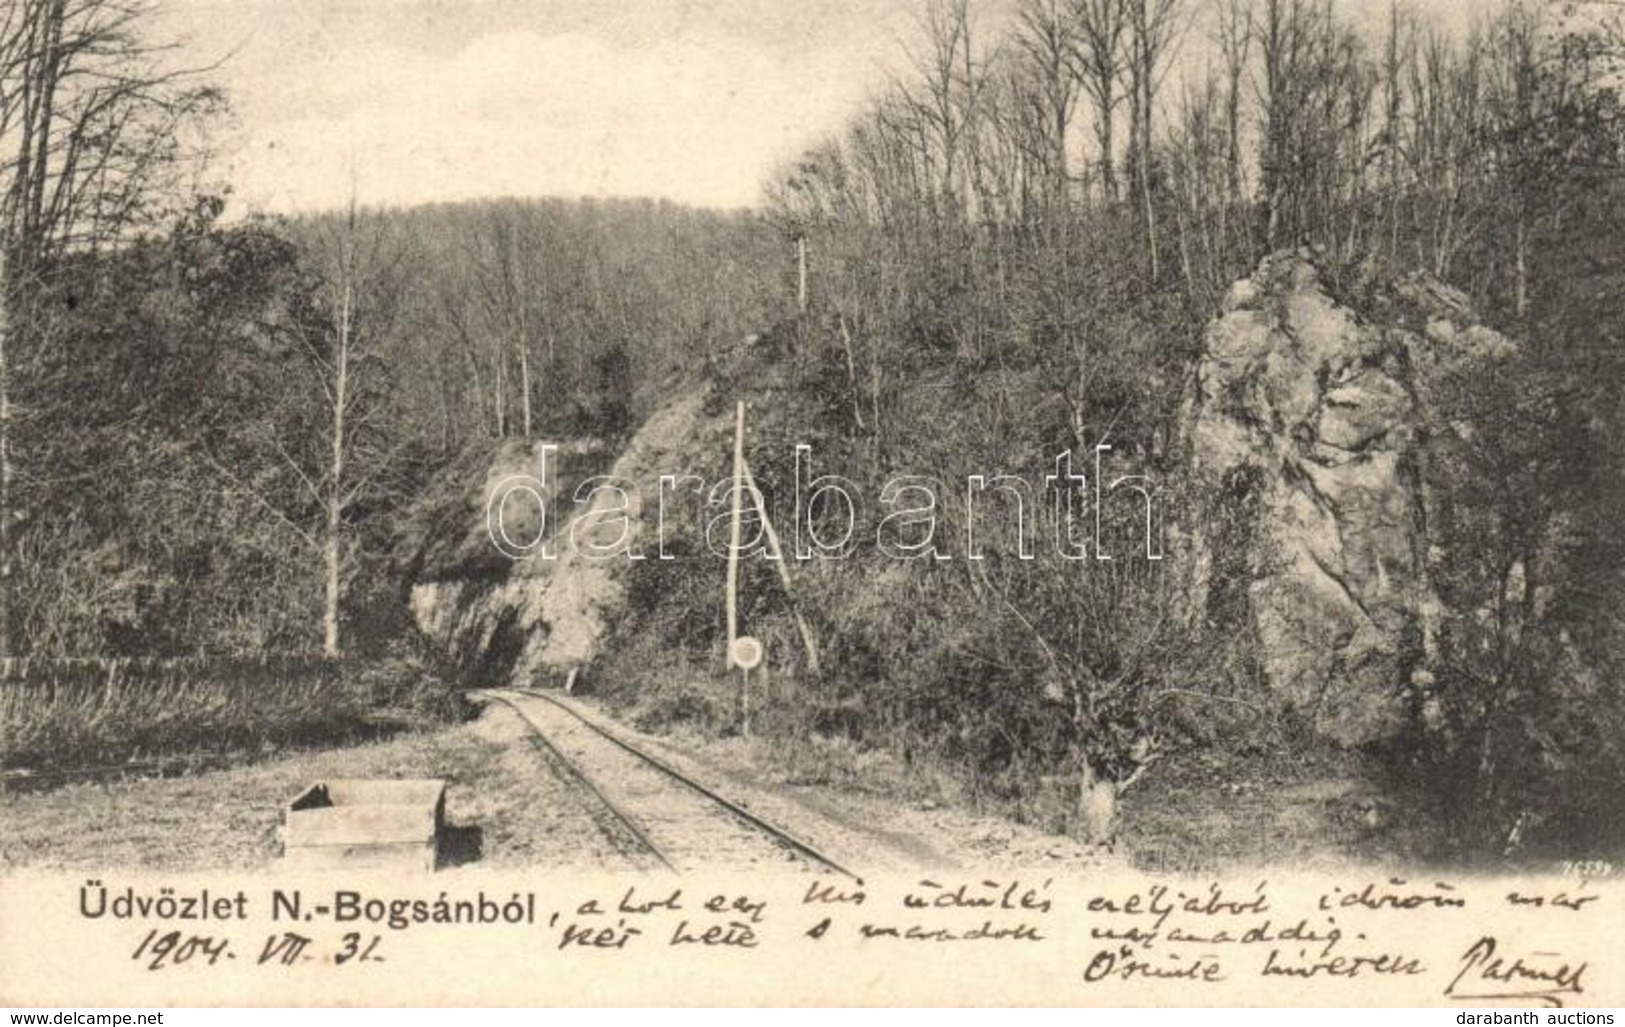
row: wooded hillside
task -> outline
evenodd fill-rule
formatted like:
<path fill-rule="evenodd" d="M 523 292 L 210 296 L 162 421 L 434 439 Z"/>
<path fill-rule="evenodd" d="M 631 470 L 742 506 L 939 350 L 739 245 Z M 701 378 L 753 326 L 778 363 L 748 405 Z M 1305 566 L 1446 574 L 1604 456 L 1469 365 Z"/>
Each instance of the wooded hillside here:
<path fill-rule="evenodd" d="M 0 18 L 0 577 L 0 654 L 35 657 L 293 652 L 372 658 L 416 646 L 403 601 L 425 535 L 422 496 L 479 473 L 506 439 L 595 438 L 616 446 L 675 393 L 753 402 L 753 469 L 770 495 L 790 492 L 796 443 L 876 495 L 894 477 L 1026 473 L 1109 444 L 1124 473 L 1157 482 L 1161 531 L 1211 522 L 1214 498 L 1191 485 L 1181 423 L 1210 320 L 1268 254 L 1303 254 L 1338 301 L 1361 312 L 1418 271 L 1456 289 L 1482 320 L 1519 344 L 1493 374 L 1452 379 L 1427 400 L 1443 426 L 1473 421 L 1447 464 L 1405 470 L 1438 496 L 1429 579 L 1446 609 L 1429 680 L 1411 690 L 1408 732 L 1378 758 L 1449 810 L 1440 848 L 1499 856 L 1544 822 L 1551 845 L 1615 845 L 1622 773 L 1625 560 L 1616 523 L 1625 506 L 1625 113 L 1619 104 L 1625 49 L 1617 5 L 1508 3 L 1462 34 L 1390 5 L 1379 24 L 1315 0 L 1020 0 L 1004 20 L 965 0 L 926 2 L 904 72 L 838 132 L 769 177 L 760 210 L 722 214 L 655 200 L 498 200 L 397 210 L 367 206 L 302 219 L 240 218 L 203 177 L 207 123 L 224 102 L 205 70 L 175 69 L 142 0 L 18 0 Z M 801 738 L 859 711 L 862 741 L 951 767 L 993 801 L 1018 803 L 1056 782 L 1106 796 L 1083 833 L 1109 833 L 1117 794 L 1180 752 L 1299 744 L 1301 726 L 1258 714 L 1256 652 L 1222 620 L 1186 625 L 1178 563 L 1139 558 L 1140 520 L 1105 524 L 1123 557 L 1089 567 L 1014 558 L 1021 528 L 990 535 L 988 560 L 938 568 L 815 561 L 789 596 L 761 566 L 756 614 L 782 674 L 805 685 L 801 711 L 773 728 Z M 713 563 L 677 579 L 653 563 L 635 569 L 629 621 L 597 677 L 653 693 L 671 666 L 719 666 Z M 825 651 L 820 675 L 800 662 L 789 611 L 809 610 Z M 1237 591 L 1258 568 L 1218 563 Z M 720 472 L 720 452 L 673 471 Z"/>

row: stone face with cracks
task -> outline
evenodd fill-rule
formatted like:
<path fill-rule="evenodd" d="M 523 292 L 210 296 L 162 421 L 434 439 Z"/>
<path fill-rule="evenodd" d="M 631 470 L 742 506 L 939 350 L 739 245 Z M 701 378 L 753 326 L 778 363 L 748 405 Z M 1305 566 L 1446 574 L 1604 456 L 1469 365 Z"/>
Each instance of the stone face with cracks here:
<path fill-rule="evenodd" d="M 539 461 L 540 447 L 527 447 L 493 463 L 479 492 L 467 506 L 468 523 L 453 526 L 470 537 L 473 548 L 487 547 L 489 559 L 478 574 L 437 576 L 417 582 L 411 591 L 411 608 L 418 628 L 485 683 L 526 687 L 564 678 L 571 671 L 589 666 L 601 652 L 606 634 L 625 610 L 629 556 L 594 556 L 612 549 L 624 537 L 628 552 L 646 553 L 658 546 L 658 525 L 651 513 L 659 507 L 659 475 L 687 469 L 686 447 L 705 446 L 724 452 L 726 423 L 703 415 L 701 397 L 697 393 L 670 402 L 641 427 L 608 470 L 609 478 L 625 488 L 623 509 L 617 491 L 595 490 L 586 502 L 575 502 L 572 487 L 555 504 L 562 521 L 551 528 L 556 556 L 509 561 L 499 556 L 487 533 L 486 507 L 497 484 L 514 473 L 545 479 Z M 524 503 L 517 503 L 505 527 L 527 544 L 537 536 L 538 524 L 524 517 Z"/>
<path fill-rule="evenodd" d="M 1244 609 L 1227 611 L 1256 642 L 1265 679 L 1278 702 L 1303 713 L 1320 733 L 1346 746 L 1389 738 L 1402 724 L 1405 685 L 1427 659 L 1434 610 L 1427 570 L 1427 495 L 1424 480 L 1427 377 L 1440 364 L 1504 356 L 1512 345 L 1494 332 L 1474 324 L 1461 295 L 1437 283 L 1415 279 L 1396 287 L 1376 324 L 1333 299 L 1312 262 L 1299 254 L 1268 257 L 1251 278 L 1236 284 L 1207 332 L 1205 352 L 1185 408 L 1184 433 L 1196 480 L 1213 499 L 1194 544 L 1195 613 L 1206 617 L 1211 595 L 1238 597 Z M 1244 510 L 1247 521 L 1238 531 L 1220 532 L 1213 525 Z M 1245 575 L 1246 581 L 1220 591 L 1212 580 L 1220 573 Z M 1243 546 L 1246 552 L 1221 554 L 1218 546 Z"/>

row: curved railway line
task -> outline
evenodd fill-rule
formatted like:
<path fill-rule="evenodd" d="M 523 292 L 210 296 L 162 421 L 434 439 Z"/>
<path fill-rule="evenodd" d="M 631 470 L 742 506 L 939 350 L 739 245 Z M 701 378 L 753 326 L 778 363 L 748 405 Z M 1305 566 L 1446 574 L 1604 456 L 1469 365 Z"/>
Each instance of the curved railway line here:
<path fill-rule="evenodd" d="M 483 693 L 513 711 L 530 729 L 533 746 L 561 775 L 578 784 L 589 814 L 612 845 L 630 860 L 649 869 L 663 868 L 676 872 L 727 867 L 770 868 L 774 866 L 837 873 L 859 881 L 858 875 L 805 841 L 767 821 L 584 714 L 568 701 L 545 692 L 527 689 L 497 689 Z"/>

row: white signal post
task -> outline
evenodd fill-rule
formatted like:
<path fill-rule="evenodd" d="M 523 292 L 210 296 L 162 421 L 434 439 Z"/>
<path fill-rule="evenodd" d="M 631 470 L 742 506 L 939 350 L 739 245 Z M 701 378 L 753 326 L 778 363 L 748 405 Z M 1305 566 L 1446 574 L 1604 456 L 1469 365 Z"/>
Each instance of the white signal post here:
<path fill-rule="evenodd" d="M 741 670 L 741 715 L 742 733 L 748 737 L 750 733 L 750 682 L 751 672 L 761 665 L 764 657 L 764 648 L 761 642 L 752 636 L 745 635 L 737 638 L 730 648 L 730 660 Z"/>
<path fill-rule="evenodd" d="M 742 400 L 737 403 L 733 469 L 733 486 L 731 494 L 731 516 L 726 589 L 728 663 L 741 669 L 741 705 L 743 732 L 749 734 L 748 696 L 749 669 L 740 658 L 740 642 L 745 641 L 738 635 L 738 599 L 739 553 L 741 545 L 742 500 L 744 472 L 744 432 L 745 404 Z"/>

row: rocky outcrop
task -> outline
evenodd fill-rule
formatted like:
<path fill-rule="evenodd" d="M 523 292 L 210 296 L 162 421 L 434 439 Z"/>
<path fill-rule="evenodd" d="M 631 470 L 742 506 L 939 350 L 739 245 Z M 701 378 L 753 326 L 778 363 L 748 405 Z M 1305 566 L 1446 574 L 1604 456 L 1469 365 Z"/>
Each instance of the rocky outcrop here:
<path fill-rule="evenodd" d="M 1420 276 L 1380 289 L 1368 289 L 1361 312 L 1334 299 L 1311 259 L 1299 253 L 1266 258 L 1253 276 L 1233 286 L 1220 317 L 1211 323 L 1182 427 L 1202 498 L 1193 565 L 1195 612 L 1216 626 L 1251 633 L 1264 679 L 1279 701 L 1305 715 L 1321 734 L 1348 745 L 1389 737 L 1400 726 L 1407 684 L 1425 680 L 1438 613 L 1429 583 L 1427 462 L 1430 458 L 1430 385 L 1441 373 L 1466 361 L 1495 360 L 1512 350 L 1509 341 L 1474 322 L 1464 296 Z"/>
<path fill-rule="evenodd" d="M 448 526 L 455 543 L 439 559 L 429 559 L 411 590 L 410 603 L 416 625 L 479 683 L 527 687 L 559 681 L 591 663 L 625 604 L 629 552 L 646 553 L 658 544 L 653 514 L 658 504 L 659 475 L 691 471 L 683 454 L 712 437 L 719 453 L 726 444 L 724 426 L 703 414 L 699 395 L 678 399 L 659 411 L 637 432 L 603 477 L 588 481 L 596 467 L 566 449 L 551 454 L 555 465 L 543 471 L 541 444 L 506 449 L 491 463 L 479 488 L 471 490 Z M 542 507 L 531 493 L 518 492 L 505 506 L 504 528 L 522 546 L 541 536 L 552 539 L 548 554 L 514 559 L 502 554 L 490 531 L 486 512 L 494 492 L 516 474 L 544 482 Z M 536 520 L 541 509 L 551 510 L 544 523 Z"/>

